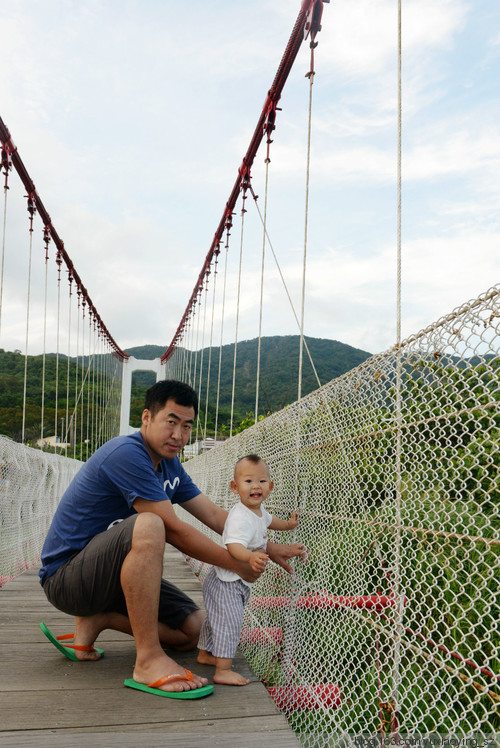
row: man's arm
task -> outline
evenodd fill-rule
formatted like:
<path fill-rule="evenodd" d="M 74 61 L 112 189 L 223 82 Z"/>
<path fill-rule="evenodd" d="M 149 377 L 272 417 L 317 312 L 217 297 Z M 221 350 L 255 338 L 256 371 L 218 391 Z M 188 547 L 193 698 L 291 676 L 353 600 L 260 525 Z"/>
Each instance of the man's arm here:
<path fill-rule="evenodd" d="M 259 575 L 252 571 L 249 564 L 233 558 L 226 549 L 216 544 L 206 536 L 177 517 L 170 500 L 160 501 L 153 501 L 139 498 L 134 501 L 134 509 L 138 512 L 151 512 L 160 516 L 164 521 L 166 541 L 184 553 L 207 563 L 227 569 L 236 573 L 248 582 L 256 581 Z"/>
<path fill-rule="evenodd" d="M 205 494 L 200 494 L 194 498 L 179 505 L 199 520 L 208 527 L 221 535 L 223 531 L 228 512 L 215 504 Z"/>
<path fill-rule="evenodd" d="M 188 511 L 207 526 L 222 535 L 222 533 L 228 512 L 222 508 L 217 506 L 205 494 L 201 494 L 188 501 L 183 503 L 182 507 Z M 299 556 L 303 561 L 307 561 L 307 551 L 305 546 L 299 543 L 294 543 L 287 545 L 275 543 L 268 541 L 267 548 L 267 553 L 272 560 L 286 570 L 288 573 L 293 574 L 293 569 L 288 562 L 292 558 Z M 248 581 L 255 581 L 257 577 L 253 580 L 249 579 L 239 572 L 236 572 L 241 576 Z M 189 554 L 197 557 L 195 554 Z"/>

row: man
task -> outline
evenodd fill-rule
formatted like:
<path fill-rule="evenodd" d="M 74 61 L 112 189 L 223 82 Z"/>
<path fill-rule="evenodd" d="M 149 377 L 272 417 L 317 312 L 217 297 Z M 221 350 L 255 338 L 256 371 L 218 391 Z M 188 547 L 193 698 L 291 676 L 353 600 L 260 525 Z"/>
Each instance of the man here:
<path fill-rule="evenodd" d="M 171 503 L 177 503 L 212 530 L 222 534 L 227 512 L 216 505 L 196 487 L 182 467 L 177 456 L 188 441 L 198 409 L 198 397 L 189 385 L 175 381 L 160 381 L 147 391 L 141 430 L 131 435 L 116 437 L 105 444 L 84 464 L 64 494 L 55 514 L 42 551 L 41 583 L 49 601 L 57 608 L 75 617 L 75 632 L 73 645 L 56 645 L 61 649 L 71 646 L 72 658 L 96 661 L 102 654 L 92 646 L 103 629 L 117 630 L 135 636 L 136 658 L 133 676 L 128 685 L 147 685 L 168 693 L 179 693 L 203 688 L 207 680 L 182 669 L 164 651 L 161 644 L 180 650 L 188 650 L 196 646 L 204 615 L 191 600 L 175 587 L 161 578 L 165 541 L 194 558 L 235 572 L 248 581 L 255 581 L 266 565 L 263 561 L 259 572 L 254 572 L 247 562 L 237 561 L 223 548 L 177 517 Z M 284 545 L 268 543 L 269 557 L 291 573 L 288 559 L 305 555 L 305 548 L 299 544 Z"/>

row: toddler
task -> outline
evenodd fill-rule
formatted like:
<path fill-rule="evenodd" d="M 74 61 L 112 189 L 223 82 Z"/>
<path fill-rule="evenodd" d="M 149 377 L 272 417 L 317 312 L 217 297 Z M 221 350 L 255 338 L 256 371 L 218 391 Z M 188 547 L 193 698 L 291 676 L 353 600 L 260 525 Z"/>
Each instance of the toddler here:
<path fill-rule="evenodd" d="M 275 530 L 292 530 L 298 525 L 298 513 L 293 513 L 287 522 L 270 515 L 262 505 L 274 487 L 267 464 L 257 455 L 252 454 L 238 460 L 230 486 L 232 491 L 240 497 L 240 501 L 231 510 L 226 519 L 222 540 L 229 553 L 236 559 L 249 562 L 255 572 L 263 571 L 269 559 L 266 552 L 267 542 L 267 528 Z M 250 596 L 251 584 L 243 580 L 235 573 L 219 567 L 212 567 L 203 584 L 203 595 L 207 615 L 201 630 L 198 644 L 199 650 L 198 663 L 215 665 L 214 683 L 233 685 L 246 685 L 250 681 L 231 669 L 233 657 L 239 644 L 244 608 Z"/>

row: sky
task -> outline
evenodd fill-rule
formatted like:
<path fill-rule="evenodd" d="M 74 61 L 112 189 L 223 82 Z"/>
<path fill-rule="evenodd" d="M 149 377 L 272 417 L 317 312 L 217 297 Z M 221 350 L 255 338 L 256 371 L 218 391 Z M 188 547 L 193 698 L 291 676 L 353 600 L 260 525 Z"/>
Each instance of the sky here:
<path fill-rule="evenodd" d="M 122 349 L 149 343 L 167 346 L 175 333 L 220 220 L 300 8 L 301 0 L 189 0 L 9 0 L 2 9 L 0 39 L 0 113 L 60 237 L 109 332 Z M 494 0 L 402 0 L 402 335 L 406 338 L 499 282 L 500 105 L 500 4 Z M 315 57 L 308 203 L 304 334 L 333 339 L 376 354 L 392 346 L 396 339 L 398 65 L 397 0 L 334 0 L 325 7 Z M 304 261 L 309 48 L 304 42 L 285 87 L 271 147 L 266 218 L 268 234 L 299 319 Z M 237 339 L 256 338 L 259 330 L 263 229 L 255 206 L 249 201 L 242 231 L 238 204 L 228 254 L 222 342 L 233 342 L 236 332 L 239 246 L 243 247 Z M 6 212 L 5 271 L 0 348 L 24 350 L 29 241 L 24 190 L 12 174 Z M 299 331 L 268 245 L 264 265 L 262 335 L 291 335 Z M 40 221 L 34 230 L 28 353 L 42 350 L 43 251 Z M 265 190 L 265 152 L 260 148 L 251 176 L 263 213 Z M 49 287 L 49 349 L 54 348 L 55 268 L 52 250 Z M 223 278 L 221 257 L 214 317 L 219 337 Z"/>

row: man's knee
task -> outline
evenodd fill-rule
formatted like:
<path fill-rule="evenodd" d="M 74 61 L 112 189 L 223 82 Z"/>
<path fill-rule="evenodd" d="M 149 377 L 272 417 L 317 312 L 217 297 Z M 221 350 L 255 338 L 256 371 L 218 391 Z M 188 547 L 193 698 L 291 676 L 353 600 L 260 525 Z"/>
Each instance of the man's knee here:
<path fill-rule="evenodd" d="M 135 523 L 132 538 L 133 545 L 142 544 L 155 544 L 163 551 L 163 547 L 165 543 L 165 526 L 161 517 L 151 512 L 140 512 Z"/>
<path fill-rule="evenodd" d="M 195 648 L 197 645 L 202 625 L 205 618 L 205 613 L 200 609 L 194 611 L 186 618 L 181 627 L 181 629 L 186 636 L 188 641 L 186 648 Z"/>

